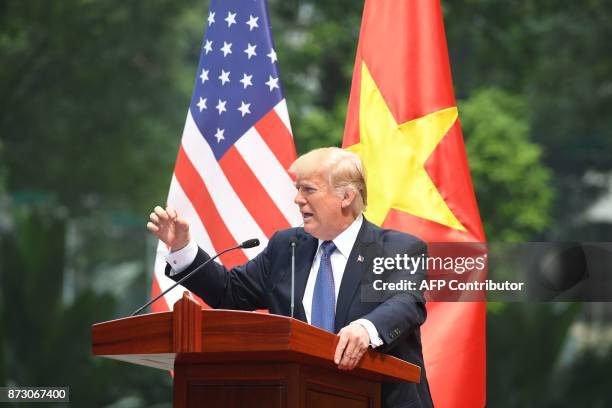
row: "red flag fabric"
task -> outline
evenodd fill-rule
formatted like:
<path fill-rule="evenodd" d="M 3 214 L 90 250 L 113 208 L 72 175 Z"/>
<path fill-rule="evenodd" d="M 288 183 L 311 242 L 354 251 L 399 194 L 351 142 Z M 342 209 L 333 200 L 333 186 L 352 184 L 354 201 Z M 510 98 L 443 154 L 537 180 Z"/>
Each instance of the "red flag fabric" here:
<path fill-rule="evenodd" d="M 295 188 L 287 170 L 296 157 L 295 147 L 277 65 L 277 58 L 272 39 L 266 1 L 212 0 L 210 6 L 191 103 L 189 108 L 167 200 L 189 223 L 192 237 L 202 249 L 213 254 L 252 238 L 258 238 L 262 244 L 257 248 L 232 251 L 220 257 L 221 262 L 228 267 L 244 263 L 255 256 L 266 246 L 268 238 L 276 231 L 301 224 L 301 215 L 294 204 Z M 158 246 L 152 290 L 154 296 L 175 283 L 164 275 L 166 248 L 161 241 Z M 181 297 L 181 290 L 174 290 L 152 306 L 153 311 L 165 311 Z"/>
<path fill-rule="evenodd" d="M 377 224 L 416 235 L 428 242 L 484 242 L 484 235 L 471 181 L 454 95 L 441 8 L 439 0 L 394 1 L 390 0 L 366 0 L 364 10 L 349 102 L 343 146 L 360 154 L 367 170 L 369 196 L 366 217 Z M 485 303 L 428 302 L 428 318 L 422 329 L 423 350 L 426 369 L 435 406 L 444 408 L 483 407 L 486 403 Z"/>

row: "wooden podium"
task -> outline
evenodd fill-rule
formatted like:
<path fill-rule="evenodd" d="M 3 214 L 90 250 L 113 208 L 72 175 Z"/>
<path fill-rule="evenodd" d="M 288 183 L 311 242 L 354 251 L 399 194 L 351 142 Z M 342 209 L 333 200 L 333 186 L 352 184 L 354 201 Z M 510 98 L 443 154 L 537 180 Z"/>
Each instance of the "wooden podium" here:
<path fill-rule="evenodd" d="M 156 313 L 99 323 L 92 326 L 92 351 L 95 355 L 167 370 L 174 370 L 173 407 L 255 407 L 320 408 L 363 407 L 374 408 L 380 406 L 380 383 L 403 381 L 419 382 L 421 368 L 402 360 L 369 350 L 355 370 L 341 372 L 333 362 L 337 336 L 297 320 L 281 316 L 249 312 L 222 310 L 205 310 L 185 292 L 184 297 L 175 303 L 173 312 Z"/>

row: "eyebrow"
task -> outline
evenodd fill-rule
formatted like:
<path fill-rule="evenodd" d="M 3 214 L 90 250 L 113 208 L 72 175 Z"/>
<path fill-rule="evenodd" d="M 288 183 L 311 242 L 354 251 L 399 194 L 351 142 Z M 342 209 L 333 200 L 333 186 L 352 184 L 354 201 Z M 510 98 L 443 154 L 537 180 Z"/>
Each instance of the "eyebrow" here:
<path fill-rule="evenodd" d="M 297 187 L 296 188 L 300 186 L 307 187 L 312 187 L 316 188 L 319 187 L 315 184 L 311 182 L 306 181 L 298 182 L 297 181 L 293 184 Z"/>

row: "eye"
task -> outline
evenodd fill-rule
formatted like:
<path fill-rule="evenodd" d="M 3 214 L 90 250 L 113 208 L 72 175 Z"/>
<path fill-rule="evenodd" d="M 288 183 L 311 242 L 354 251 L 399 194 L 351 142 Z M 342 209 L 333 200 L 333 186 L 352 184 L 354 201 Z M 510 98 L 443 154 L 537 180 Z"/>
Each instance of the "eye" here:
<path fill-rule="evenodd" d="M 306 195 L 310 195 L 315 193 L 319 191 L 319 190 L 316 186 L 308 185 L 300 184 L 302 185 L 295 183 L 295 187 L 301 194 Z"/>

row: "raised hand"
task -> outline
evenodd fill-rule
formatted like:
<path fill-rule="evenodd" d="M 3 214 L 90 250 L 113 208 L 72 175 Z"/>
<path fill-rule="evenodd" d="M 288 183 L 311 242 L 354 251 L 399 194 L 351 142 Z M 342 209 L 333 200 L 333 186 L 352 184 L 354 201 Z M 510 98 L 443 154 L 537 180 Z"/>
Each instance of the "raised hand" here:
<path fill-rule="evenodd" d="M 147 229 L 170 247 L 172 251 L 176 251 L 186 246 L 190 242 L 189 223 L 178 215 L 178 213 L 172 207 L 168 207 L 164 210 L 161 206 L 156 206 L 150 216 L 150 220 L 147 224 Z"/>

